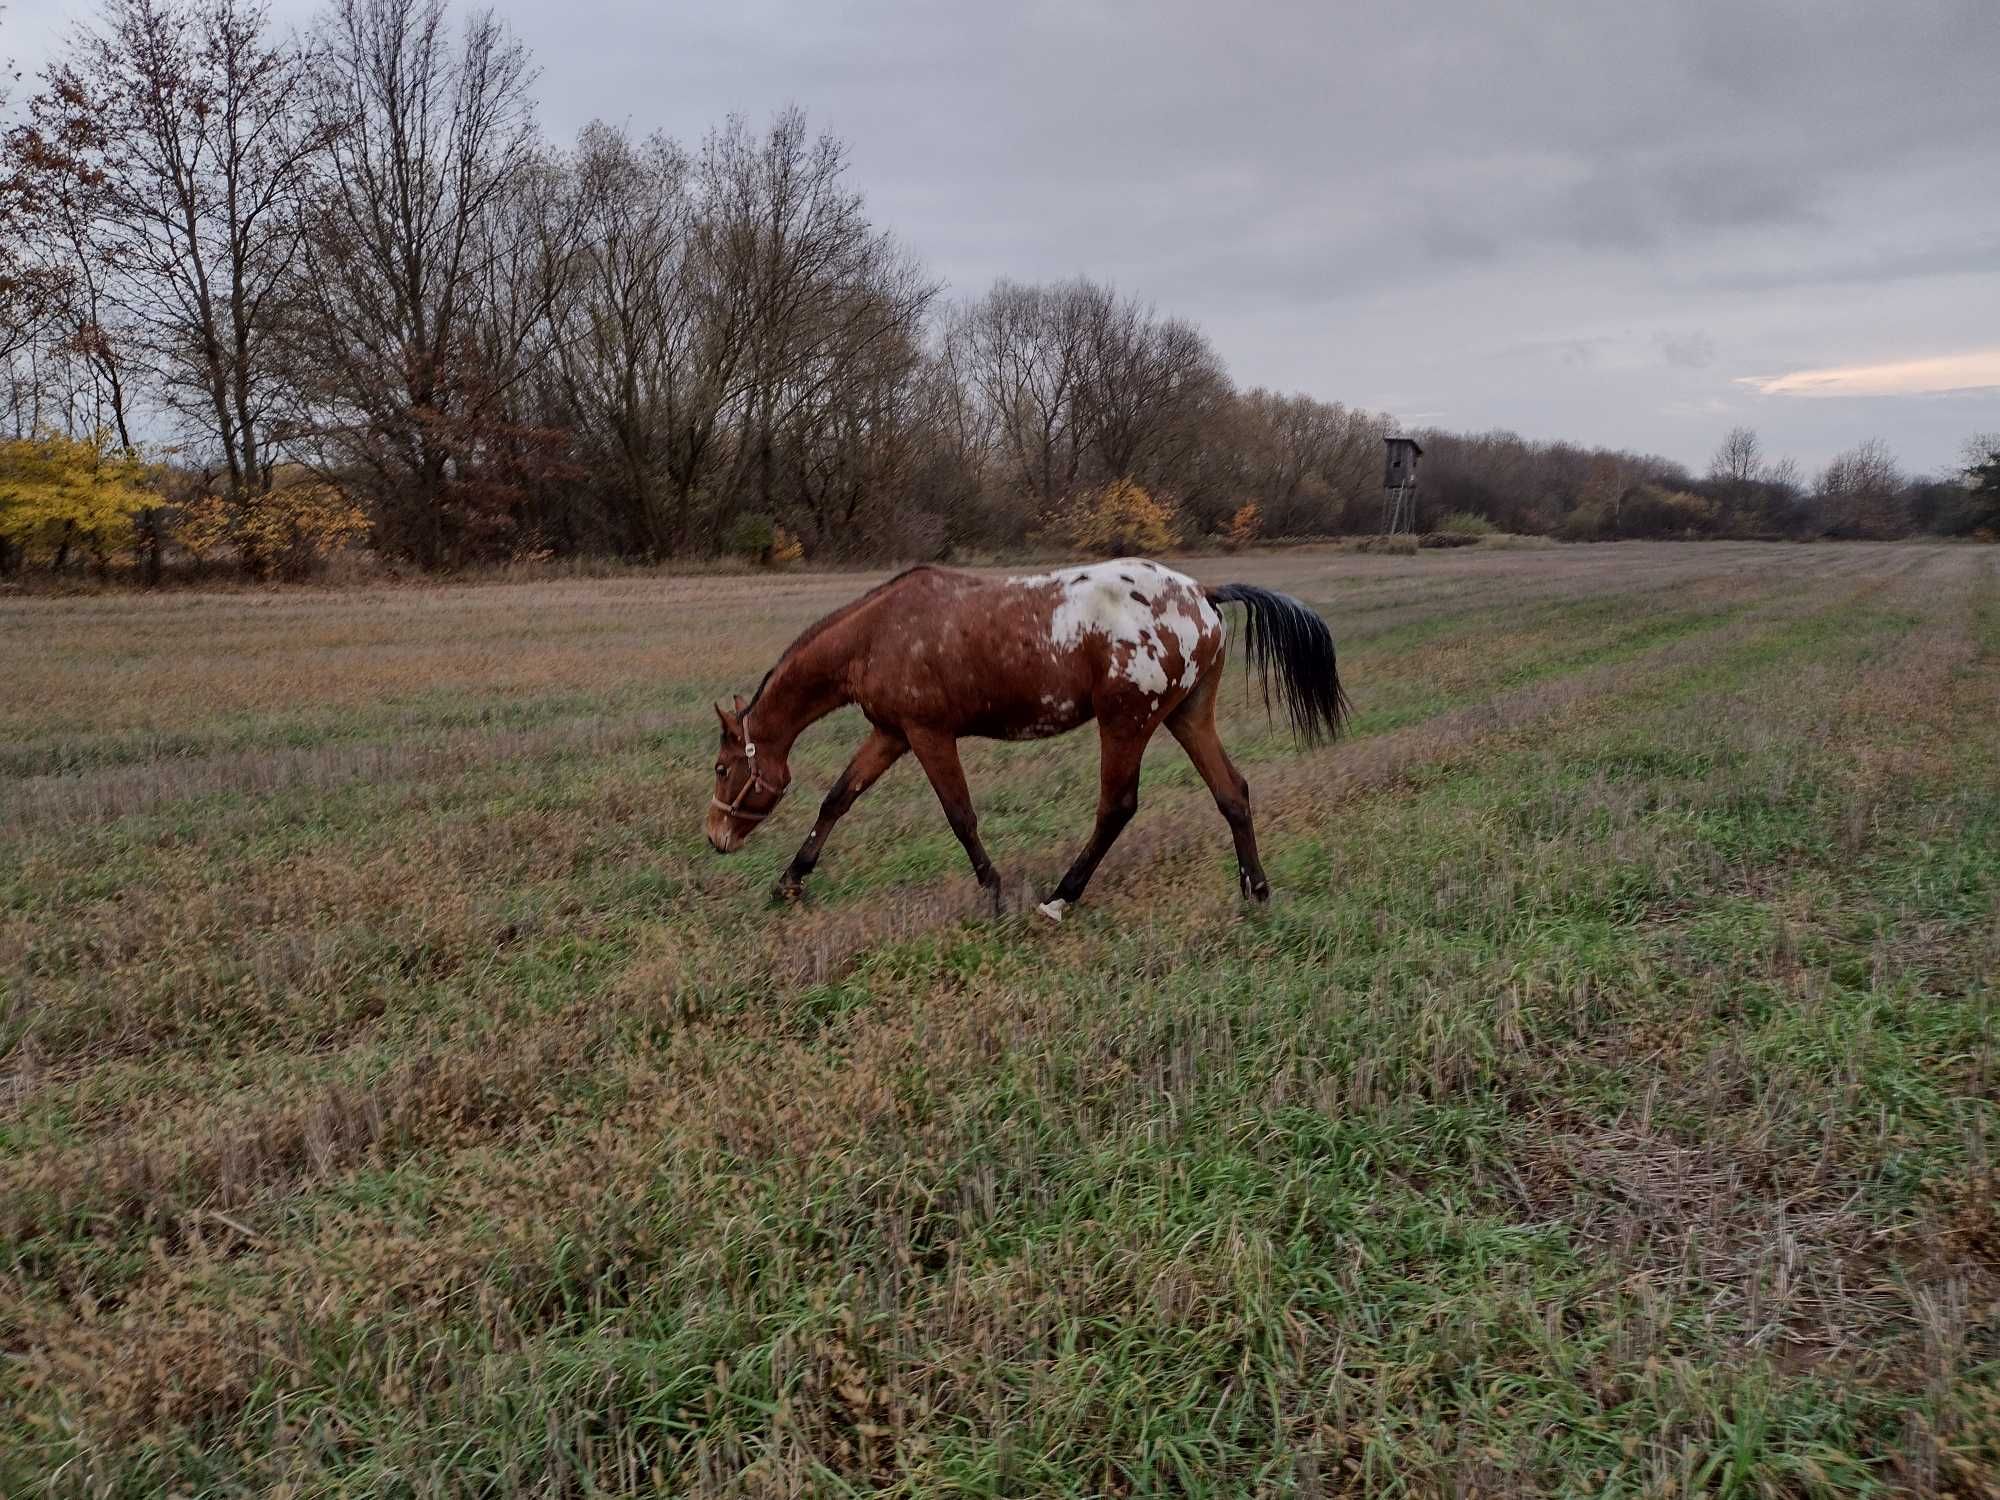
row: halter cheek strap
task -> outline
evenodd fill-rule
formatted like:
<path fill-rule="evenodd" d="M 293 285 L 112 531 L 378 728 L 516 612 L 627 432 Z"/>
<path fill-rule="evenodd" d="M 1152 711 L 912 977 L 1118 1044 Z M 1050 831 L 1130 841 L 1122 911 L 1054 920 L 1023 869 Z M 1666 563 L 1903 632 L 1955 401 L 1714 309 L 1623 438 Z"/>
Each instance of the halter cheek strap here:
<path fill-rule="evenodd" d="M 745 756 L 751 767 L 751 776 L 731 802 L 725 803 L 712 795 L 711 805 L 733 818 L 752 823 L 760 822 L 772 815 L 787 788 L 774 786 L 764 779 L 755 764 L 755 747 L 753 743 L 745 741 Z M 771 806 L 761 811 L 744 810 L 742 804 L 753 790 L 761 790 L 773 794 L 774 799 Z"/>

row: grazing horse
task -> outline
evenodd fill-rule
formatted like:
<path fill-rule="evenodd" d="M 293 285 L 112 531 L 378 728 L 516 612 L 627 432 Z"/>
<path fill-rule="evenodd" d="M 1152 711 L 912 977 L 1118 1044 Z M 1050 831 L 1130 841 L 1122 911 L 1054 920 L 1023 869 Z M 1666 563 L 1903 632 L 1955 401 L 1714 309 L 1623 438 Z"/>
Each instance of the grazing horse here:
<path fill-rule="evenodd" d="M 1309 745 L 1337 734 L 1347 711 L 1330 630 L 1306 605 L 1286 595 L 1240 583 L 1210 588 L 1149 560 L 1127 559 L 1025 577 L 985 578 L 927 566 L 907 570 L 811 626 L 787 649 L 749 700 L 715 708 L 722 728 L 706 837 L 719 853 L 736 851 L 774 810 L 790 785 L 789 751 L 804 728 L 847 703 L 858 705 L 871 726 L 773 894 L 798 899 L 835 823 L 907 751 L 915 753 L 996 912 L 1002 907 L 1001 880 L 980 841 L 956 742 L 966 736 L 1017 740 L 1055 737 L 1096 719 L 1100 736 L 1100 792 L 1093 835 L 1040 912 L 1058 923 L 1136 810 L 1143 749 L 1162 723 L 1179 741 L 1210 790 L 1233 835 L 1243 895 L 1261 903 L 1270 892 L 1258 855 L 1246 781 L 1223 750 L 1214 721 L 1227 644 L 1218 604 L 1241 603 L 1247 611 L 1246 651 L 1259 670 L 1267 708 L 1275 682 L 1296 736 Z"/>

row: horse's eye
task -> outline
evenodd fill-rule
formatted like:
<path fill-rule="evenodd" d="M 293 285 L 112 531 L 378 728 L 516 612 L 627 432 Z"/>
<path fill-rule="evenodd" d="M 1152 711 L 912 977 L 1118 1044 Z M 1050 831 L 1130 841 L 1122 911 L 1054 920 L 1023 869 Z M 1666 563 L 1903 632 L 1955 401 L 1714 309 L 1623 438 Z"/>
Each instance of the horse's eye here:
<path fill-rule="evenodd" d="M 726 770 L 725 766 L 719 763 L 715 768 L 715 773 L 719 778 L 726 775 Z"/>

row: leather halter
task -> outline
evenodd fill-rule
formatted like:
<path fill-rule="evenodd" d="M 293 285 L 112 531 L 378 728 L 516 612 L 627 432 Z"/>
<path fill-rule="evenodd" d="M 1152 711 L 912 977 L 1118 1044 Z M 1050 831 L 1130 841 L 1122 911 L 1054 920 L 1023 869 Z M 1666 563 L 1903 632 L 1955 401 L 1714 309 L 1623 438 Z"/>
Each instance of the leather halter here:
<path fill-rule="evenodd" d="M 726 816 L 754 824 L 768 818 L 776 809 L 788 789 L 765 781 L 755 764 L 755 744 L 745 741 L 745 756 L 750 768 L 750 777 L 731 802 L 725 803 L 719 798 L 711 796 L 711 806 L 724 812 Z M 761 811 L 744 810 L 742 804 L 754 789 L 774 794 L 771 806 Z"/>

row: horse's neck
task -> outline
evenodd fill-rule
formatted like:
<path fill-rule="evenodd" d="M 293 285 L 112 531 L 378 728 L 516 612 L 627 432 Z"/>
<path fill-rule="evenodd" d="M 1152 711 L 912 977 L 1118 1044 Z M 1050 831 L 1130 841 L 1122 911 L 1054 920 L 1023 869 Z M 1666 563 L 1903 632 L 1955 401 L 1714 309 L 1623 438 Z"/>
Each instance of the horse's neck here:
<path fill-rule="evenodd" d="M 846 653 L 828 638 L 829 632 L 788 653 L 778 664 L 745 717 L 745 731 L 761 749 L 767 743 L 775 753 L 785 753 L 804 728 L 849 702 L 846 686 Z"/>

